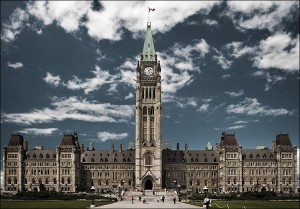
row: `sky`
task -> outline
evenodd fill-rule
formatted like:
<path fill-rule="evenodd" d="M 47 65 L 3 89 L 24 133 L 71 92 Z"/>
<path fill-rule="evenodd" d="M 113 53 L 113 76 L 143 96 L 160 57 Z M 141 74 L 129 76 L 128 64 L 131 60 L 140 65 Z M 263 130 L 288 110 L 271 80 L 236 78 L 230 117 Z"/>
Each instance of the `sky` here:
<path fill-rule="evenodd" d="M 293 144 L 299 147 L 299 1 L 189 1 L 185 2 L 151 1 L 73 1 L 1 1 L 1 147 L 7 145 L 12 132 L 20 132 L 29 143 L 29 149 L 39 144 L 48 149 L 54 149 L 60 142 L 65 133 L 78 132 L 80 141 L 86 148 L 91 141 L 97 150 L 109 149 L 111 142 L 118 146 L 121 142 L 126 149 L 129 141 L 135 141 L 135 89 L 136 65 L 142 52 L 148 16 L 148 7 L 155 8 L 149 13 L 155 49 L 162 68 L 162 136 L 163 145 L 167 139 L 174 149 L 179 142 L 181 150 L 187 142 L 190 149 L 204 149 L 208 141 L 214 146 L 219 143 L 222 131 L 235 134 L 240 145 L 246 149 L 254 149 L 258 145 L 264 145 L 270 148 L 272 142 L 278 133 L 288 133 Z"/>

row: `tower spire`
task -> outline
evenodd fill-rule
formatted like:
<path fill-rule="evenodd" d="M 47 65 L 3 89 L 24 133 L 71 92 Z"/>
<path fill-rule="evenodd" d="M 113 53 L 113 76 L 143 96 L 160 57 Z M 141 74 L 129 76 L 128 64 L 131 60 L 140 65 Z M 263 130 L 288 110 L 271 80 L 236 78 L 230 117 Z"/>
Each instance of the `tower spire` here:
<path fill-rule="evenodd" d="M 143 51 L 142 56 L 143 54 L 143 61 L 155 61 L 155 53 L 154 44 L 152 36 L 151 28 L 151 24 L 148 24 L 147 22 L 147 29 L 144 44 Z"/>

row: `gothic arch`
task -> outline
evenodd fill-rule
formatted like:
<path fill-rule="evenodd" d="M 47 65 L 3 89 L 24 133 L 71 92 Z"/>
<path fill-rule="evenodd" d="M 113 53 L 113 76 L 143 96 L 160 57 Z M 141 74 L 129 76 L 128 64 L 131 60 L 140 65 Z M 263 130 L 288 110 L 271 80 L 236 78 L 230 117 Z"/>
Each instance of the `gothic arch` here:
<path fill-rule="evenodd" d="M 144 190 L 153 190 L 155 187 L 155 183 L 156 183 L 152 176 L 149 176 L 149 175 L 145 177 L 142 182 L 142 187 L 143 185 Z"/>
<path fill-rule="evenodd" d="M 148 152 L 145 152 L 143 156 L 144 160 L 144 165 L 148 165 L 148 166 L 153 164 L 154 155 L 153 154 L 151 151 L 146 151 Z"/>

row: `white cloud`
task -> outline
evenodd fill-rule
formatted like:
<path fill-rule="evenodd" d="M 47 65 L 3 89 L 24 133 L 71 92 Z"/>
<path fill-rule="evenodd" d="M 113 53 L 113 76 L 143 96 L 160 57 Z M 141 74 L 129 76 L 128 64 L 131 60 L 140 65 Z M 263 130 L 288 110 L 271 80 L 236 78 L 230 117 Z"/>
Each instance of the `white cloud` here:
<path fill-rule="evenodd" d="M 254 66 L 264 69 L 271 68 L 277 68 L 289 72 L 299 72 L 299 35 L 293 39 L 290 34 L 282 33 L 277 33 L 263 40 L 259 44 L 256 56 L 253 58 L 254 62 Z"/>
<path fill-rule="evenodd" d="M 8 62 L 7 65 L 8 67 L 16 69 L 24 67 L 22 66 L 24 65 L 20 62 L 12 63 Z"/>
<path fill-rule="evenodd" d="M 59 130 L 57 129 L 59 128 L 26 128 L 24 129 L 20 130 L 22 131 L 18 131 L 25 134 L 36 135 L 36 136 L 39 135 L 50 135 Z"/>
<path fill-rule="evenodd" d="M 281 81 L 286 80 L 286 77 L 282 75 L 272 75 L 270 71 L 270 73 L 268 72 L 262 71 L 264 70 L 261 70 L 257 71 L 251 74 L 252 76 L 257 77 L 261 77 L 266 78 L 267 82 L 265 85 L 265 91 L 269 91 L 271 89 L 272 85 L 274 85 Z"/>
<path fill-rule="evenodd" d="M 124 27 L 135 34 L 136 37 L 140 32 L 145 30 L 146 15 L 141 15 L 141 11 L 145 11 L 144 14 L 146 14 L 149 4 L 148 2 L 134 2 L 129 1 L 125 2 L 117 2 L 103 1 L 102 3 L 103 9 L 99 12 L 89 10 L 87 14 L 88 21 L 84 24 L 88 30 L 88 34 L 98 40 L 104 39 L 117 40 L 121 40 L 122 32 L 121 28 Z M 188 17 L 200 11 L 207 14 L 214 5 L 221 3 L 216 1 L 202 2 L 186 2 L 183 4 L 180 2 L 173 2 L 170 4 L 169 2 L 153 1 L 151 3 L 151 7 L 156 8 L 155 12 L 151 13 L 151 22 L 153 22 L 154 33 L 157 31 L 163 32 L 169 31 L 172 27 L 181 22 Z M 97 26 L 101 22 L 102 27 Z M 105 30 L 101 29 L 105 27 Z"/>
<path fill-rule="evenodd" d="M 133 80 L 136 79 L 136 71 L 138 56 L 136 56 L 135 59 L 127 59 L 120 67 L 120 72 L 121 82 L 122 82 L 132 87 L 133 88 L 135 88 L 136 82 Z"/>
<path fill-rule="evenodd" d="M 223 75 L 222 76 L 223 79 L 226 79 L 232 76 L 228 74 L 225 74 Z"/>
<path fill-rule="evenodd" d="M 126 138 L 128 135 L 128 133 L 118 133 L 102 132 L 98 132 L 98 137 L 101 142 L 104 142 L 108 140 L 120 140 Z"/>
<path fill-rule="evenodd" d="M 227 15 L 232 18 L 236 26 L 242 30 L 247 29 L 267 29 L 273 31 L 281 24 L 283 20 L 287 20 L 292 18 L 291 13 L 292 9 L 299 9 L 299 4 L 295 1 L 227 1 L 228 8 Z"/>
<path fill-rule="evenodd" d="M 207 19 L 203 20 L 204 23 L 210 26 L 218 26 L 219 25 L 217 21 L 212 19 Z"/>
<path fill-rule="evenodd" d="M 225 56 L 216 49 L 215 50 L 217 54 L 218 55 L 214 55 L 212 58 L 217 61 L 217 62 L 223 69 L 227 70 L 231 67 L 232 61 L 229 60 L 225 58 Z"/>
<path fill-rule="evenodd" d="M 48 71 L 46 77 L 43 78 L 44 81 L 52 86 L 56 87 L 60 85 L 60 80 L 61 82 L 60 76 L 54 76 L 50 73 Z"/>
<path fill-rule="evenodd" d="M 203 113 L 208 111 L 209 104 L 202 104 L 197 111 L 202 112 L 203 112 Z"/>
<path fill-rule="evenodd" d="M 126 96 L 125 95 L 125 100 L 135 97 L 134 96 L 131 92 Z"/>
<path fill-rule="evenodd" d="M 223 47 L 226 49 L 230 51 L 230 55 L 236 58 L 238 58 L 244 55 L 253 53 L 255 50 L 255 48 L 246 46 L 245 45 L 244 47 L 242 42 L 232 42 L 227 44 Z"/>
<path fill-rule="evenodd" d="M 19 34 L 25 25 L 29 18 L 29 16 L 26 11 L 23 10 L 19 8 L 15 9 L 9 19 L 9 21 L 3 23 L 3 25 L 1 28 L 2 33 L 1 34 L 1 39 L 5 41 L 6 42 L 10 42 L 15 40 L 17 35 Z"/>
<path fill-rule="evenodd" d="M 92 73 L 96 76 L 92 78 L 88 78 L 83 81 L 76 76 L 74 76 L 72 80 L 70 80 L 65 84 L 64 84 L 68 89 L 75 90 L 83 89 L 85 94 L 87 94 L 92 91 L 98 90 L 99 89 L 105 84 L 111 84 L 115 81 L 118 76 L 119 75 L 111 75 L 108 71 L 102 70 L 101 70 L 99 66 L 96 65 L 95 67 L 95 71 L 92 71 Z"/>
<path fill-rule="evenodd" d="M 247 124 L 249 122 L 245 121 L 240 121 L 242 120 L 234 122 L 234 124 Z"/>
<path fill-rule="evenodd" d="M 243 95 L 245 93 L 243 92 L 245 91 L 241 90 L 237 92 L 223 92 L 225 93 L 232 97 L 238 97 Z"/>
<path fill-rule="evenodd" d="M 61 27 L 67 32 L 75 32 L 81 27 L 86 27 L 88 35 L 97 40 L 107 39 L 110 40 L 121 40 L 124 28 L 132 32 L 134 37 L 140 36 L 141 32 L 145 30 L 146 21 L 149 2 L 141 1 L 128 1 L 124 2 L 104 1 L 101 2 L 102 8 L 99 12 L 92 10 L 92 1 L 32 1 L 25 4 L 27 5 L 26 10 L 16 9 L 11 17 L 9 22 L 4 25 L 2 39 L 9 42 L 15 40 L 15 36 L 19 34 L 24 26 L 28 21 L 30 16 L 34 17 L 45 26 L 52 24 L 56 24 Z M 173 2 L 171 5 L 169 2 L 153 1 L 150 6 L 156 8 L 155 12 L 151 13 L 151 21 L 156 24 L 153 27 L 155 32 L 159 31 L 163 33 L 168 31 L 177 24 L 182 22 L 188 17 L 197 13 L 207 14 L 213 6 L 222 3 L 217 1 L 198 2 L 194 1 L 182 3 L 180 2 Z M 208 20 L 208 24 L 213 25 L 217 24 L 212 20 Z"/>
<path fill-rule="evenodd" d="M 294 113 L 291 111 L 289 111 L 283 108 L 276 109 L 270 108 L 268 105 L 264 106 L 259 103 L 256 98 L 245 98 L 245 100 L 235 105 L 236 104 L 232 104 L 227 107 L 226 110 L 227 113 L 243 114 L 247 115 L 251 115 L 270 116 L 277 116 L 290 115 Z"/>
<path fill-rule="evenodd" d="M 163 70 L 161 75 L 163 80 L 162 84 L 162 88 L 164 92 L 163 99 L 169 94 L 174 94 L 180 89 L 190 84 L 194 79 L 193 73 L 200 73 L 200 67 L 194 62 L 197 61 L 193 58 L 192 53 L 197 53 L 198 58 L 203 58 L 210 51 L 210 47 L 204 39 L 199 40 L 195 40 L 194 43 L 195 44 L 183 46 L 179 44 L 176 44 L 162 53 L 158 53 L 158 56 L 161 62 L 161 66 Z"/>
<path fill-rule="evenodd" d="M 228 130 L 232 130 L 244 128 L 247 126 L 245 125 L 235 125 L 237 126 L 232 126 L 227 128 Z"/>
<path fill-rule="evenodd" d="M 182 108 L 185 108 L 189 106 L 194 107 L 198 106 L 197 105 L 197 101 L 196 98 L 191 97 L 185 98 L 181 98 L 177 97 L 177 104 L 176 102 L 177 106 L 178 106 Z"/>
<path fill-rule="evenodd" d="M 35 17 L 39 20 L 45 25 L 49 25 L 54 22 L 61 27 L 67 32 L 73 32 L 79 29 L 81 23 L 81 19 L 86 15 L 91 6 L 91 2 L 87 1 L 45 1 L 47 2 L 41 1 L 36 1 L 27 3 L 28 13 Z"/>
<path fill-rule="evenodd" d="M 1 115 L 2 122 L 11 123 L 21 124 L 26 125 L 41 123 L 49 123 L 55 121 L 63 121 L 68 119 L 73 120 L 77 120 L 91 122 L 112 122 L 116 123 L 123 122 L 128 122 L 134 114 L 134 110 L 133 106 L 125 105 L 114 105 L 107 103 L 102 104 L 96 101 L 89 101 L 85 99 L 81 99 L 77 97 L 61 98 L 54 97 L 52 99 L 51 108 L 47 107 L 40 109 L 35 109 L 30 112 L 24 113 L 8 113 L 2 112 Z"/>

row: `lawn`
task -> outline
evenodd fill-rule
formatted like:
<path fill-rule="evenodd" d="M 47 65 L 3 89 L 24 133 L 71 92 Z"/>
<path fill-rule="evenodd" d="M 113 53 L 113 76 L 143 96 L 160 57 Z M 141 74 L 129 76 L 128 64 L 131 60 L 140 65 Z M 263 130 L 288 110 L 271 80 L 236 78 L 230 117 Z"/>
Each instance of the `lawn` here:
<path fill-rule="evenodd" d="M 36 209 L 45 208 L 50 209 L 48 208 L 56 209 L 69 208 L 80 209 L 84 209 L 90 206 L 92 201 L 78 201 L 74 200 L 66 201 L 5 201 L 1 200 L 0 207 L 2 209 L 13 208 L 17 208 Z M 113 202 L 101 202 L 95 201 L 95 206 L 99 206 L 112 203 Z"/>
<path fill-rule="evenodd" d="M 256 200 L 258 201 L 212 201 L 212 205 L 211 205 L 210 209 L 218 209 L 221 207 L 227 209 L 243 209 L 244 207 L 247 209 L 299 209 L 300 207 L 299 205 L 300 203 L 299 201 L 260 201 Z M 202 206 L 202 203 L 190 203 L 198 206 Z"/>

